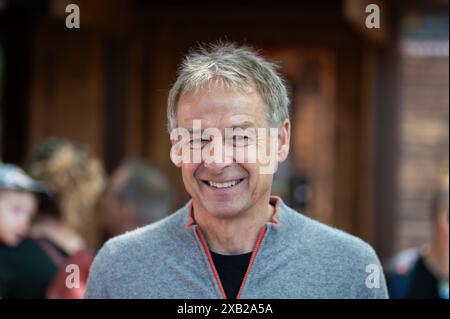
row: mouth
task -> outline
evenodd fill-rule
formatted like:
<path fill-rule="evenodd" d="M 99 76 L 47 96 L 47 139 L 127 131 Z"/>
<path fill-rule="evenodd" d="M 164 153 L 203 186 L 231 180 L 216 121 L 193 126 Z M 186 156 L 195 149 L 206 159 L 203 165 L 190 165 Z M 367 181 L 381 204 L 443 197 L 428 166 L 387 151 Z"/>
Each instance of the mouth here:
<path fill-rule="evenodd" d="M 214 189 L 229 189 L 235 187 L 241 183 L 244 179 L 234 179 L 236 180 L 232 180 L 224 182 L 217 182 L 205 180 L 202 180 L 203 183 L 209 186 Z"/>

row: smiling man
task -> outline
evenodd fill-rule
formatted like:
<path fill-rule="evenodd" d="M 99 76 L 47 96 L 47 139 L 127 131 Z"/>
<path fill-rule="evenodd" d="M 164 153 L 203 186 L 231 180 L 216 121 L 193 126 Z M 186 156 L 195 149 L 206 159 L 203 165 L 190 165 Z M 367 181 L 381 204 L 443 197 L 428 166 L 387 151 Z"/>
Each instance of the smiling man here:
<path fill-rule="evenodd" d="M 383 298 L 387 297 L 384 277 L 378 258 L 370 246 L 355 237 L 310 219 L 288 207 L 279 197 L 271 196 L 273 174 L 277 165 L 288 157 L 290 139 L 289 100 L 285 85 L 274 64 L 261 57 L 251 49 L 230 44 L 219 44 L 203 48 L 189 54 L 182 63 L 177 80 L 170 91 L 168 101 L 168 121 L 173 147 L 170 157 L 181 170 L 185 188 L 192 198 L 184 207 L 161 221 L 115 238 L 106 243 L 97 256 L 91 269 L 87 292 L 87 298 Z"/>

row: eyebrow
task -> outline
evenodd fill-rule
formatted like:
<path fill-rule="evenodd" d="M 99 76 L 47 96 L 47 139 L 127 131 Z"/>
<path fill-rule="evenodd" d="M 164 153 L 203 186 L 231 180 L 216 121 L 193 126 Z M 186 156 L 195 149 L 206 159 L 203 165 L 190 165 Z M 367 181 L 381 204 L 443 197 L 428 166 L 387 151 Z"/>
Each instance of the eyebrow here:
<path fill-rule="evenodd" d="M 256 126 L 255 125 L 253 122 L 248 121 L 244 121 L 244 122 L 237 124 L 232 125 L 231 129 L 239 128 L 244 129 L 244 130 L 248 128 L 252 128 Z"/>
<path fill-rule="evenodd" d="M 239 128 L 244 129 L 244 130 L 248 128 L 252 128 L 256 127 L 254 123 L 249 121 L 244 121 L 244 122 L 236 124 L 234 124 L 230 127 L 233 129 Z M 193 132 L 193 128 L 185 128 L 191 135 Z M 202 131 L 204 130 L 203 128 Z"/>

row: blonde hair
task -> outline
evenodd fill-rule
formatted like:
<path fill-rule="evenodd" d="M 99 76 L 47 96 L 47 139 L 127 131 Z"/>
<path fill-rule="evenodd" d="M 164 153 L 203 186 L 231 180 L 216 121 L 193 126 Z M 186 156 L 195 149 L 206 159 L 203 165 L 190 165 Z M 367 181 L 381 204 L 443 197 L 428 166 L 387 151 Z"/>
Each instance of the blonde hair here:
<path fill-rule="evenodd" d="M 87 240 L 88 243 L 95 245 L 96 237 L 93 210 L 95 204 L 100 193 L 103 189 L 105 182 L 105 175 L 103 167 L 99 160 L 91 151 L 88 147 L 65 139 L 52 137 L 44 140 L 34 151 L 31 155 L 28 164 L 28 171 L 31 177 L 47 184 L 55 193 L 55 213 L 62 221 L 74 229 Z"/>

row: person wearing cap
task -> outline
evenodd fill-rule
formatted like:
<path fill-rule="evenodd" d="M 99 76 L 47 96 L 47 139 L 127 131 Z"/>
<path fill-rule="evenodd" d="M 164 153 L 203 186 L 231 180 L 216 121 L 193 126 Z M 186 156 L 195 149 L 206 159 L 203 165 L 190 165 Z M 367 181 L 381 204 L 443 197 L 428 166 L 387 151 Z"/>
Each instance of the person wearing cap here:
<path fill-rule="evenodd" d="M 0 242 L 9 246 L 17 246 L 25 237 L 28 233 L 31 223 L 32 218 L 36 211 L 38 206 L 38 199 L 36 195 L 48 193 L 45 186 L 41 183 L 32 179 L 23 171 L 17 166 L 10 164 L 0 164 Z"/>
<path fill-rule="evenodd" d="M 40 250 L 36 242 L 28 238 L 31 222 L 41 201 L 51 196 L 50 190 L 42 183 L 32 179 L 20 168 L 11 164 L 0 164 L 0 298 L 38 298 L 43 297 L 47 285 L 56 269 L 45 267 L 48 258 L 44 252 Z"/>

